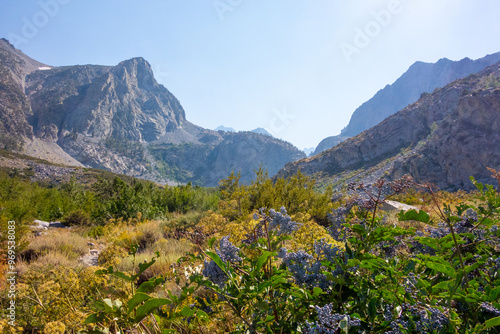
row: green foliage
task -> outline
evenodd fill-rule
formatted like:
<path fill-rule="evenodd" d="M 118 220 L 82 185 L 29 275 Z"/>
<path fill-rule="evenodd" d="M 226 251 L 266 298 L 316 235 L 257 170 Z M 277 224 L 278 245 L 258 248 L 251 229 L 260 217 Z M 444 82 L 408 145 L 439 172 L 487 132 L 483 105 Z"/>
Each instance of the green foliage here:
<path fill-rule="evenodd" d="M 221 201 L 219 204 L 219 209 L 222 214 L 231 221 L 243 218 L 250 213 L 263 207 L 286 207 L 289 213 L 293 215 L 299 213 L 309 214 L 317 223 L 325 223 L 327 214 L 332 209 L 331 202 L 332 190 L 330 187 L 321 193 L 315 191 L 315 181 L 299 172 L 297 174 L 285 179 L 279 178 L 275 180 L 271 179 L 263 169 L 259 169 L 256 173 L 256 180 L 249 185 L 239 184 L 240 176 L 233 173 L 227 178 L 220 181 L 219 186 L 221 194 Z"/>
<path fill-rule="evenodd" d="M 245 241 L 236 247 L 223 237 L 219 247 L 213 247 L 213 238 L 208 245 L 216 251 L 208 250 L 189 257 L 194 264 L 204 260 L 203 274 L 193 273 L 182 290 L 181 296 L 188 296 L 203 287 L 210 289 L 217 298 L 184 309 L 171 297 L 169 317 L 212 319 L 231 317 L 239 319 L 227 332 L 236 333 L 315 333 L 319 332 L 414 333 L 494 333 L 499 326 L 500 290 L 499 262 L 500 257 L 498 223 L 500 216 L 500 197 L 493 187 L 476 183 L 479 193 L 476 204 L 459 204 L 455 209 L 435 203 L 440 219 L 439 226 L 425 212 L 410 211 L 399 215 L 403 221 L 417 221 L 430 225 L 426 233 L 400 227 L 388 226 L 377 213 L 377 208 L 388 196 L 384 195 L 384 181 L 379 181 L 374 187 L 350 186 L 351 191 L 360 191 L 369 197 L 364 199 L 355 193 L 336 209 L 331 219 L 332 227 L 342 230 L 334 237 L 345 241 L 344 249 L 329 245 L 322 241 L 315 243 L 314 250 L 290 252 L 283 248 L 293 236 L 290 229 L 283 234 L 276 224 L 293 224 L 283 208 L 281 213 L 260 211 L 259 223 Z M 230 187 L 235 182 L 228 182 L 222 191 L 222 196 L 232 196 L 240 187 Z M 161 324 L 172 324 L 161 319 L 165 315 L 154 306 L 151 311 Z M 393 192 L 399 192 L 409 183 L 393 183 L 389 184 Z M 139 295 L 132 300 L 149 300 L 147 296 Z M 120 275 L 126 281 L 134 277 Z M 432 197 L 436 199 L 432 189 L 428 187 Z"/>
<path fill-rule="evenodd" d="M 77 209 L 79 210 L 72 211 L 67 215 L 63 218 L 63 223 L 68 226 L 86 226 L 90 224 L 90 215 L 81 209 Z"/>
<path fill-rule="evenodd" d="M 51 185 L 44 185 L 5 175 L 0 175 L 0 207 L 4 209 L 0 211 L 0 217 L 15 221 L 20 224 L 37 219 L 48 221 L 61 220 L 69 224 L 84 225 L 91 223 L 103 224 L 110 219 L 127 219 L 136 217 L 139 212 L 144 219 L 162 218 L 173 212 L 185 213 L 194 210 L 200 210 L 204 211 L 216 208 L 219 199 L 216 191 L 189 184 L 182 186 L 161 188 L 153 183 L 134 179 L 129 184 L 118 177 L 111 179 L 100 178 L 89 189 L 73 179 L 56 187 Z"/>
<path fill-rule="evenodd" d="M 318 332 L 353 333 L 497 333 L 500 325 L 500 195 L 495 188 L 472 181 L 478 190 L 474 195 L 436 193 L 431 187 L 418 185 L 407 179 L 391 182 L 380 180 L 373 185 L 349 184 L 346 195 L 336 195 L 333 203 L 331 190 L 321 193 L 314 191 L 314 182 L 300 173 L 290 178 L 272 180 L 260 169 L 254 182 L 245 186 L 234 173 L 220 183 L 219 191 L 188 185 L 162 188 L 145 181 L 126 182 L 121 179 L 101 180 L 88 189 L 73 181 L 58 187 L 48 188 L 14 178 L 0 178 L 0 221 L 4 227 L 7 218 L 15 216 L 21 227 L 33 217 L 62 217 L 79 225 L 89 216 L 95 222 L 108 220 L 107 224 L 86 229 L 90 236 L 103 237 L 98 243 L 107 243 L 98 260 L 103 267 L 92 277 L 87 270 L 58 267 L 52 262 L 45 268 L 31 264 L 19 281 L 20 325 L 27 331 L 109 333 L 135 332 L 140 333 L 314 333 Z M 426 209 L 398 213 L 399 222 L 389 224 L 378 210 L 384 200 L 398 196 L 410 185 L 424 188 L 425 192 L 409 191 L 407 196 Z M 68 246 L 78 243 L 66 235 L 64 243 L 58 244 L 54 235 L 32 240 L 30 249 L 57 251 L 76 260 L 86 249 L 86 240 L 80 237 L 81 251 Z M 193 246 L 187 242 L 190 233 L 204 236 L 197 243 L 200 252 L 187 255 L 171 268 L 171 259 L 152 271 L 177 242 L 184 251 Z M 203 242 L 210 234 L 222 239 L 217 246 L 214 238 Z M 283 208 L 278 212 L 264 208 L 289 206 L 288 212 Z M 160 222 L 143 218 L 168 217 Z M 402 227 L 418 224 L 421 229 Z M 39 251 L 44 257 L 54 253 Z M 170 233 L 176 239 L 163 239 Z"/>

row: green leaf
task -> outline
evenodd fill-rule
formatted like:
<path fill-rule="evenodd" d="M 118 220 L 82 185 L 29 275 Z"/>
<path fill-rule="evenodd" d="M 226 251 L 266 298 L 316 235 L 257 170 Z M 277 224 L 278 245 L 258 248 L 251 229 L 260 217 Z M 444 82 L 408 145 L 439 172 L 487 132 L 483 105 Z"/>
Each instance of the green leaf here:
<path fill-rule="evenodd" d="M 261 292 L 266 289 L 272 285 L 272 281 L 268 280 L 269 281 L 266 281 L 258 285 L 257 291 L 260 292 Z"/>
<path fill-rule="evenodd" d="M 500 286 L 498 286 L 489 293 L 489 300 L 492 301 L 496 301 L 500 299 Z"/>
<path fill-rule="evenodd" d="M 255 267 L 251 274 L 252 277 L 255 277 L 259 272 L 263 266 L 267 261 L 272 254 L 271 252 L 265 251 L 258 259 Z"/>
<path fill-rule="evenodd" d="M 416 221 L 420 222 L 427 223 L 430 221 L 430 217 L 426 212 L 421 210 L 418 213 L 417 211 L 413 209 L 406 212 L 401 211 L 398 215 L 400 221 Z"/>
<path fill-rule="evenodd" d="M 485 326 L 484 329 L 493 328 L 491 327 L 499 326 L 500 324 L 500 317 L 497 317 L 490 319 L 485 322 Z"/>
<path fill-rule="evenodd" d="M 132 282 L 136 279 L 133 277 L 129 276 L 122 272 L 118 272 L 120 271 L 116 272 L 112 272 L 112 276 L 113 275 L 119 278 L 129 282 Z"/>
<path fill-rule="evenodd" d="M 156 259 L 154 257 L 151 261 L 144 263 L 140 263 L 139 266 L 139 271 L 135 276 L 137 277 L 150 267 L 156 262 Z"/>
<path fill-rule="evenodd" d="M 162 306 L 167 305 L 172 303 L 171 300 L 163 298 L 158 298 L 156 299 L 150 299 L 145 302 L 144 305 L 140 306 L 137 310 L 136 316 L 134 320 L 137 323 L 144 319 L 147 316 L 155 310 Z"/>
<path fill-rule="evenodd" d="M 268 315 L 264 321 L 267 322 L 273 321 L 275 318 L 274 316 Z"/>
<path fill-rule="evenodd" d="M 195 317 L 198 319 L 207 320 L 211 319 L 210 318 L 207 313 L 202 310 L 198 309 L 197 308 L 196 313 Z"/>
<path fill-rule="evenodd" d="M 445 274 L 453 278 L 456 276 L 455 270 L 450 266 L 440 263 L 430 262 L 430 261 L 425 263 L 427 267 L 434 270 Z"/>
<path fill-rule="evenodd" d="M 318 287 L 314 287 L 313 290 L 313 296 L 316 297 L 317 297 L 323 293 L 323 290 L 322 289 Z"/>
<path fill-rule="evenodd" d="M 208 244 L 209 248 L 212 248 L 214 243 L 216 240 L 216 239 L 217 238 L 213 237 L 209 239 Z"/>
<path fill-rule="evenodd" d="M 141 292 L 137 292 L 133 297 L 133 298 L 128 301 L 128 313 L 129 313 L 137 306 L 143 302 L 152 298 L 146 294 Z"/>
<path fill-rule="evenodd" d="M 164 279 L 161 277 L 156 277 L 158 278 L 153 278 L 148 281 L 144 282 L 138 287 L 137 291 L 140 292 L 148 293 L 153 291 L 155 287 L 163 283 Z"/>
<path fill-rule="evenodd" d="M 189 307 L 190 306 L 186 306 L 182 308 L 181 315 L 184 317 L 190 317 L 194 315 L 194 310 Z"/>
<path fill-rule="evenodd" d="M 433 286 L 433 290 L 449 290 L 450 288 L 449 284 L 454 281 L 452 280 L 448 280 L 450 281 L 443 281 Z"/>
<path fill-rule="evenodd" d="M 416 237 L 415 240 L 426 246 L 430 247 L 437 250 L 439 247 L 439 243 L 436 239 L 428 237 Z"/>
<path fill-rule="evenodd" d="M 272 280 L 273 281 L 272 286 L 275 287 L 276 287 L 281 284 L 285 284 L 289 282 L 284 278 L 282 277 L 273 277 Z"/>
<path fill-rule="evenodd" d="M 97 323 L 103 320 L 104 320 L 104 315 L 95 313 L 90 315 L 85 319 L 84 324 L 90 324 Z"/>
<path fill-rule="evenodd" d="M 360 224 L 356 224 L 351 227 L 353 232 L 360 234 L 358 235 L 363 235 L 365 232 L 365 226 Z"/>
<path fill-rule="evenodd" d="M 375 297 L 373 297 L 370 301 L 368 305 L 368 312 L 371 317 L 374 317 L 376 315 L 377 311 L 376 306 L 377 308 L 377 298 Z"/>
<path fill-rule="evenodd" d="M 267 311 L 269 310 L 269 306 L 268 303 L 267 303 L 263 301 L 256 303 L 255 306 L 256 307 L 261 310 L 263 311 Z"/>
<path fill-rule="evenodd" d="M 216 253 L 212 252 L 206 252 L 207 255 L 220 267 L 223 272 L 227 274 L 226 266 L 225 266 L 223 261 L 221 259 Z"/>

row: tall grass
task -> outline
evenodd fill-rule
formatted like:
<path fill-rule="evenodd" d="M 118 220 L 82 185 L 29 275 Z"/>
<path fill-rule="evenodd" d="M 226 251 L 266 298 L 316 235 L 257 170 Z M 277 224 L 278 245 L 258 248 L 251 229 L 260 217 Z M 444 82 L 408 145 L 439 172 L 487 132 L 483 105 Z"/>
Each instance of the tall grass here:
<path fill-rule="evenodd" d="M 53 254 L 60 254 L 71 260 L 77 259 L 88 252 L 89 248 L 87 244 L 87 239 L 71 231 L 67 230 L 57 229 L 58 230 L 49 231 L 48 234 L 40 236 L 30 236 L 28 239 L 29 244 L 20 256 L 31 254 L 37 257 Z"/>
<path fill-rule="evenodd" d="M 192 244 L 184 240 L 167 239 L 163 238 L 155 243 L 149 248 L 135 255 L 135 268 L 139 262 L 140 263 L 151 260 L 156 254 L 157 250 L 160 254 L 160 257 L 156 260 L 155 264 L 148 269 L 149 274 L 158 275 L 167 273 L 170 269 L 170 266 L 176 262 L 180 257 L 184 256 L 187 252 L 192 251 Z M 117 269 L 121 271 L 132 271 L 134 267 L 134 257 L 129 255 L 121 260 L 121 262 L 117 265 Z"/>

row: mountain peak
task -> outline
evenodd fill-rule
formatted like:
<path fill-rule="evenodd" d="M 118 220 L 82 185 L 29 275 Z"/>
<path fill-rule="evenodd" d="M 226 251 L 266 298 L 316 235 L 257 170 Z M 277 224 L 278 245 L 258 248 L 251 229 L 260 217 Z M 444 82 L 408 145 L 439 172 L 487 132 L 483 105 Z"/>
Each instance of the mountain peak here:
<path fill-rule="evenodd" d="M 441 58 L 435 63 L 429 63 L 418 61 L 412 64 L 406 72 L 392 84 L 379 91 L 369 100 L 356 109 L 352 115 L 349 124 L 342 130 L 341 135 L 347 137 L 354 136 L 372 127 L 382 121 L 389 116 L 409 105 L 417 101 L 423 92 L 431 92 L 435 89 L 443 86 L 455 80 L 468 76 L 469 74 L 476 73 L 488 66 L 500 61 L 500 53 L 496 53 L 476 60 L 472 60 L 465 58 L 459 61 L 453 61 L 446 58 Z"/>
<path fill-rule="evenodd" d="M 251 131 L 252 132 L 268 136 L 271 136 L 272 138 L 272 134 L 267 131 L 266 129 L 259 127 Z"/>
<path fill-rule="evenodd" d="M 15 49 L 15 47 L 9 42 L 10 41 L 4 38 L 0 38 L 0 42 L 5 45 L 6 44 L 12 48 Z"/>

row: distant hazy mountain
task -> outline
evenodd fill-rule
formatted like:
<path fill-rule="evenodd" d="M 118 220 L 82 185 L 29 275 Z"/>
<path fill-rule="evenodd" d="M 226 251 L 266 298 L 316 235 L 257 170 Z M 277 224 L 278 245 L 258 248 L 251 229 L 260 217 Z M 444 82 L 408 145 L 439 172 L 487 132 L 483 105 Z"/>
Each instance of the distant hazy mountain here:
<path fill-rule="evenodd" d="M 348 125 L 342 130 L 340 135 L 328 137 L 321 141 L 315 150 L 314 155 L 333 147 L 349 137 L 354 136 L 376 125 L 392 114 L 415 102 L 424 92 L 429 93 L 433 92 L 437 88 L 442 87 L 455 80 L 465 77 L 470 74 L 476 73 L 493 64 L 500 61 L 500 52 L 475 60 L 465 58 L 459 61 L 454 61 L 444 58 L 435 63 L 416 62 L 398 79 L 392 84 L 387 86 L 379 91 L 369 100 L 356 109 L 352 115 Z"/>
<path fill-rule="evenodd" d="M 214 131 L 233 132 L 237 132 L 234 128 L 230 127 L 226 127 L 222 125 L 220 126 L 218 126 Z M 272 136 L 268 131 L 263 128 L 260 128 L 260 127 L 250 131 L 251 132 L 269 136 Z"/>
<path fill-rule="evenodd" d="M 268 131 L 263 128 L 259 128 L 261 127 L 257 128 L 251 131 L 252 132 L 268 136 L 271 136 L 272 138 L 272 134 L 268 132 Z"/>
<path fill-rule="evenodd" d="M 177 98 L 155 80 L 151 67 L 142 57 L 124 61 L 115 66 L 82 65 L 76 66 L 52 67 L 36 62 L 17 50 L 5 40 L 0 39 L 0 142 L 3 147 L 52 161 L 75 165 L 85 165 L 158 181 L 194 182 L 203 185 L 216 185 L 220 179 L 229 175 L 231 171 L 241 172 L 242 180 L 247 182 L 255 177 L 254 170 L 261 166 L 271 174 L 276 173 L 285 163 L 305 157 L 305 154 L 289 143 L 270 137 L 248 132 L 230 133 L 204 129 L 187 121 L 185 112 Z"/>
<path fill-rule="evenodd" d="M 429 94 L 425 94 L 415 103 L 392 115 L 377 125 L 311 158 L 289 163 L 277 175 L 282 176 L 290 175 L 300 170 L 304 173 L 316 177 L 319 182 L 332 184 L 339 187 L 353 181 L 370 183 L 381 177 L 391 180 L 398 178 L 408 173 L 419 183 L 430 182 L 445 190 L 472 189 L 471 176 L 484 183 L 496 184 L 486 167 L 500 169 L 500 61 L 478 73 L 453 82 Z"/>
<path fill-rule="evenodd" d="M 215 129 L 213 130 L 216 131 L 232 132 L 236 132 L 236 130 L 234 128 L 230 127 L 226 127 L 221 125 L 222 126 L 219 126 Z"/>
<path fill-rule="evenodd" d="M 309 147 L 311 148 L 305 148 L 301 150 L 308 156 L 311 156 L 315 149 L 314 147 Z"/>

